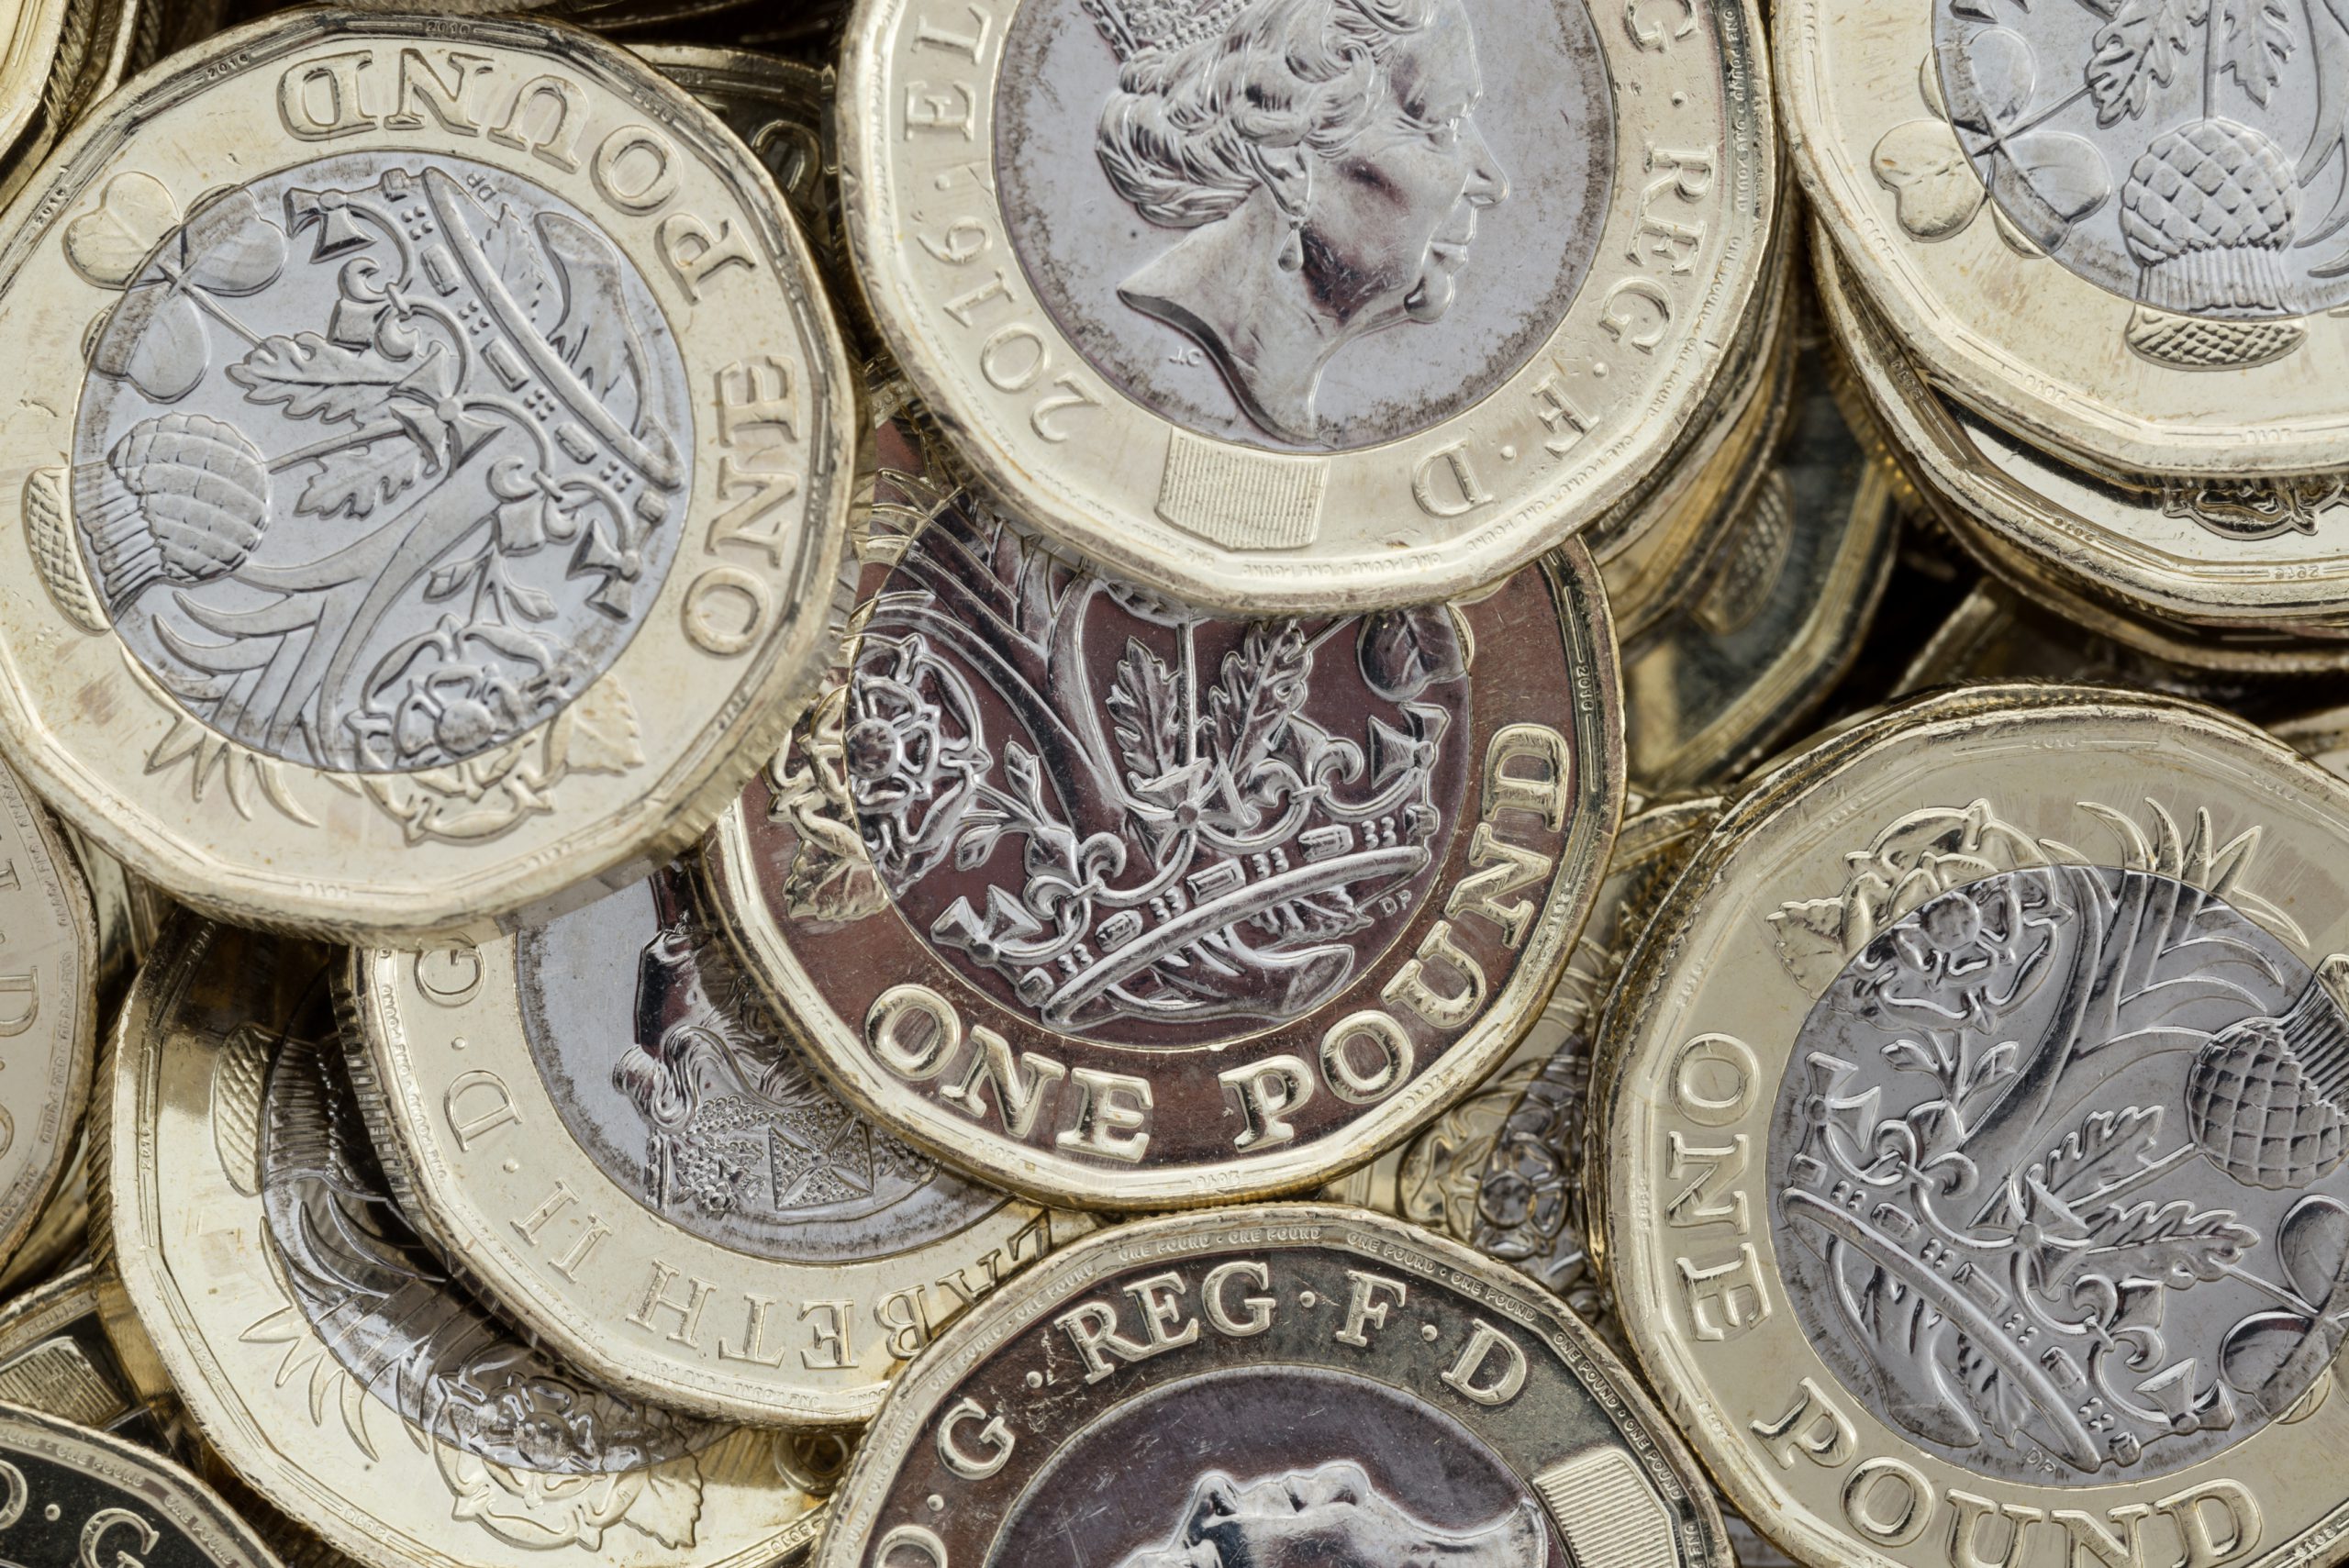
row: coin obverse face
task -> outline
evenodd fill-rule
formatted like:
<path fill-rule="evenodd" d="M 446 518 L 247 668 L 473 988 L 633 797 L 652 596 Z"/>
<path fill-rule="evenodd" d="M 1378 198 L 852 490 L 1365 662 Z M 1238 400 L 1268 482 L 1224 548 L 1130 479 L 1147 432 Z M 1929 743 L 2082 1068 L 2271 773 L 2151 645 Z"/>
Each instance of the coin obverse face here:
<path fill-rule="evenodd" d="M 540 1339 L 612 1384 L 679 1407 L 763 1423 L 842 1424 L 870 1415 L 890 1373 L 972 1299 L 1092 1226 L 1083 1216 L 1041 1210 L 957 1174 L 840 1099 L 791 1042 L 678 868 L 506 941 L 419 953 L 369 949 L 353 958 L 353 1017 L 366 1072 L 391 1087 L 381 1123 L 397 1178 L 423 1228 Z"/>
<path fill-rule="evenodd" d="M 870 570 L 852 663 L 714 838 L 706 858 L 717 900 L 754 971 L 848 1095 L 886 1124 L 1018 1191 L 1071 1205 L 1131 1207 L 1264 1194 L 1327 1178 L 1468 1089 L 1507 1049 L 1550 987 L 1591 901 L 1622 791 L 1612 639 L 1586 554 L 1575 548 L 1462 603 L 1354 616 L 1222 619 L 1059 559 L 987 504 L 921 477 L 918 449 L 885 433 L 886 503 L 925 525 Z"/>
<path fill-rule="evenodd" d="M 20 1568 L 83 1568 L 90 1562 L 139 1563 L 148 1568 L 278 1568 L 278 1557 L 199 1479 L 154 1452 L 29 1409 L 0 1404 L 0 1553 Z"/>
<path fill-rule="evenodd" d="M 1335 610 L 1444 596 L 1504 573 L 1621 500 L 1698 408 L 1755 293 L 1775 191 L 1768 105 L 1755 68 L 1753 12 L 1732 3 L 1610 12 L 1549 0 L 1015 0 L 970 11 L 921 0 L 867 0 L 841 83 L 844 207 L 855 261 L 880 326 L 924 397 L 955 423 L 983 476 L 1045 533 L 1135 579 L 1210 606 Z"/>
<path fill-rule="evenodd" d="M 1707 1568 L 1730 1562 L 1718 1509 L 1677 1439 L 1588 1329 L 1527 1282 L 1453 1244 L 1356 1209 L 1275 1206 L 1136 1224 L 1089 1240 L 979 1308 L 898 1385 L 864 1440 L 815 1561 L 822 1568 L 1041 1568 L 1310 1562 L 1340 1568 L 1446 1563 L 1467 1568 L 1569 1568 L 1574 1563 L 1631 1562 Z"/>
<path fill-rule="evenodd" d="M 2081 689 L 2004 687 L 1925 700 L 1836 739 L 1762 780 L 1698 851 L 1637 958 L 1603 1051 L 1608 1262 L 1626 1330 L 1738 1507 L 1809 1562 L 2246 1563 L 2279 1561 L 2338 1528 L 2349 1500 L 2334 1462 L 2349 1416 L 2332 1386 L 2349 1284 L 2349 902 L 2337 877 L 2344 794 L 2338 783 L 2210 709 Z"/>
<path fill-rule="evenodd" d="M 842 532 L 852 397 L 811 264 L 758 165 L 702 110 L 629 58 L 576 32 L 533 24 L 308 17 L 233 33 L 91 123 L 42 172 L 0 254 L 0 319 L 44 414 L 10 425 L 17 580 L 40 585 L 0 614 L 1 739 L 77 828 L 188 902 L 243 919 L 335 933 L 431 931 L 544 906 L 582 877 L 658 862 L 733 791 L 812 675 Z"/>
<path fill-rule="evenodd" d="M 328 998 L 329 950 L 181 917 L 126 1004 L 103 1158 L 111 1192 L 109 1322 L 129 1312 L 204 1437 L 246 1484 L 304 1529 L 369 1568 L 461 1562 L 493 1568 L 580 1563 L 762 1568 L 814 1538 L 821 1520 L 796 1440 L 785 1433 L 705 1420 L 600 1383 L 505 1326 L 426 1244 L 380 1162 Z"/>

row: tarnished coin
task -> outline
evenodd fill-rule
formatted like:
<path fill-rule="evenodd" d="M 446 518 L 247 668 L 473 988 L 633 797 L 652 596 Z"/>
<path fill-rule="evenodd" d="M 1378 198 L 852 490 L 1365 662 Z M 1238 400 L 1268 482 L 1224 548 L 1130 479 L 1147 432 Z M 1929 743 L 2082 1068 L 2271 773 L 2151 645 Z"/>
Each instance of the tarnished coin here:
<path fill-rule="evenodd" d="M 279 1568 L 279 1560 L 248 1524 L 196 1477 L 153 1451 L 32 1409 L 0 1404 L 0 1557 L 19 1568 L 89 1568 L 95 1563 L 140 1568 Z"/>
<path fill-rule="evenodd" d="M 50 1205 L 75 1151 L 90 1095 L 95 1049 L 96 948 L 90 893 L 61 834 L 43 808 L 7 770 L 0 767 L 0 1263 L 6 1263 L 26 1240 Z"/>
<path fill-rule="evenodd" d="M 673 870 L 506 941 L 423 953 L 366 949 L 351 958 L 352 1047 L 366 1076 L 382 1086 L 383 1140 L 404 1205 L 446 1255 L 540 1341 L 617 1388 L 740 1421 L 835 1425 L 863 1420 L 878 1404 L 886 1380 L 951 1318 L 1017 1271 L 1093 1227 L 1085 1217 L 1038 1209 L 944 1168 L 844 1103 L 816 1077 L 676 869 Z"/>
<path fill-rule="evenodd" d="M 640 876 L 691 838 L 774 741 L 823 658 L 853 464 L 854 395 L 810 260 L 762 170 L 709 115 L 632 58 L 580 32 L 540 24 L 302 13 L 230 33 L 112 101 L 43 171 L 0 253 L 0 333 L 21 346 L 26 408 L 0 439 L 0 460 L 24 474 L 0 564 L 34 589 L 0 606 L 0 741 L 76 828 L 189 904 L 250 923 L 405 939 L 547 910 L 582 881 Z"/>
<path fill-rule="evenodd" d="M 2136 649 L 2180 662 L 2236 670 L 2340 669 L 2349 664 L 2349 562 L 2334 542 L 2349 513 L 2349 491 L 2341 479 L 2213 478 L 2144 488 L 2113 484 L 2035 446 L 1933 388 L 1852 284 L 1852 272 L 1822 243 L 1815 245 L 1820 298 L 1850 373 L 1874 410 L 1877 428 L 1961 543 L 2003 579 Z"/>
<path fill-rule="evenodd" d="M 1015 522 L 930 473 L 909 417 L 884 428 L 881 519 L 920 520 L 920 532 L 874 553 L 852 662 L 704 850 L 715 901 L 755 972 L 821 1066 L 874 1118 L 965 1167 L 1042 1201 L 1123 1208 L 1227 1200 L 1318 1184 L 1404 1136 L 1491 1071 L 1548 995 L 1593 897 L 1623 787 L 1613 639 L 1594 572 L 1579 545 L 1453 606 L 1284 619 L 1220 618 L 1056 558 Z"/>
<path fill-rule="evenodd" d="M 1865 451 L 1839 411 L 1816 351 L 1799 366 L 1794 427 L 1739 508 L 1722 521 L 1725 539 L 1680 610 L 1640 639 L 1626 639 L 1624 674 L 1628 762 L 1631 777 L 1647 788 L 1681 789 L 1720 784 L 1794 735 L 1859 654 L 1861 639 L 1886 587 L 1898 540 L 1893 465 Z"/>
<path fill-rule="evenodd" d="M 1454 596 L 1504 575 L 1622 501 L 1697 417 L 1761 284 L 1777 188 L 1772 114 L 1749 0 L 1621 12 L 1573 0 L 1017 0 L 970 10 L 929 0 L 864 0 L 849 27 L 838 115 L 846 224 L 864 296 L 907 373 L 1005 505 L 1106 569 L 1213 608 L 1328 614 Z"/>
<path fill-rule="evenodd" d="M 100 1146 L 107 1203 L 98 1226 L 109 1320 L 131 1319 L 117 1341 L 152 1345 L 130 1370 L 164 1375 L 204 1436 L 245 1484 L 295 1524 L 370 1568 L 596 1564 L 762 1568 L 816 1535 L 818 1499 L 799 1483 L 795 1440 L 783 1433 L 706 1422 L 592 1383 L 493 1318 L 420 1242 L 377 1162 L 328 1006 L 329 951 L 180 917 L 141 976 L 112 1042 L 111 1102 Z"/>
<path fill-rule="evenodd" d="M 2349 11 L 2326 0 L 2165 0 L 2037 7 L 1975 0 L 1918 0 L 1855 6 L 1797 0 L 1776 11 L 1775 55 L 1796 171 L 1864 290 L 1942 386 L 1997 422 L 2101 473 L 2210 478 L 2299 476 L 2349 468 L 2349 410 L 2333 392 L 2349 365 L 2349 214 L 2343 74 L 2349 67 Z"/>
<path fill-rule="evenodd" d="M 1606 1276 L 1637 1354 L 1735 1507 L 1809 1564 L 2259 1564 L 2325 1559 L 2349 1491 L 2335 1458 L 2349 1437 L 2349 1404 L 2332 1388 L 2349 1300 L 2349 789 L 2234 718 L 2178 700 L 2072 686 L 1965 690 L 1903 706 L 1839 734 L 1755 783 L 1698 847 L 1635 955 L 1599 1049 Z"/>
<path fill-rule="evenodd" d="M 1590 1265 L 1583 1183 L 1592 1037 L 1629 951 L 1685 856 L 1722 807 L 1719 798 L 1703 797 L 1653 806 L 1629 805 L 1596 901 L 1554 992 L 1503 1064 L 1473 1093 L 1405 1143 L 1330 1186 L 1328 1196 L 1387 1212 L 1511 1264 L 1565 1301 L 1586 1321 L 1612 1336 L 1611 1311 Z"/>
<path fill-rule="evenodd" d="M 1727 1568 L 1731 1559 L 1709 1490 L 1678 1440 L 1612 1354 L 1545 1292 L 1456 1244 L 1362 1210 L 1297 1205 L 1226 1210 L 1117 1228 L 1018 1282 L 953 1330 L 893 1389 L 842 1488 L 817 1568 L 1231 1568 L 1313 1563 L 1319 1568 L 1558 1568 L 1600 1562 Z"/>

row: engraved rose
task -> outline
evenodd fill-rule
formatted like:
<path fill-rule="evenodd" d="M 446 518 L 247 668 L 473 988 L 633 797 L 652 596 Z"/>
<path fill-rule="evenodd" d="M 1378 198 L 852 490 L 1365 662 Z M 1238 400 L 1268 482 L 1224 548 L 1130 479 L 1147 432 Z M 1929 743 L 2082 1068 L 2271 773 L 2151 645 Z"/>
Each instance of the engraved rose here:
<path fill-rule="evenodd" d="M 898 640 L 870 639 L 848 697 L 841 748 L 850 789 L 874 860 L 891 881 L 912 880 L 927 873 L 952 850 L 965 813 L 976 798 L 979 781 L 993 764 L 980 724 L 975 696 L 959 673 L 934 653 L 927 639 L 918 634 Z"/>

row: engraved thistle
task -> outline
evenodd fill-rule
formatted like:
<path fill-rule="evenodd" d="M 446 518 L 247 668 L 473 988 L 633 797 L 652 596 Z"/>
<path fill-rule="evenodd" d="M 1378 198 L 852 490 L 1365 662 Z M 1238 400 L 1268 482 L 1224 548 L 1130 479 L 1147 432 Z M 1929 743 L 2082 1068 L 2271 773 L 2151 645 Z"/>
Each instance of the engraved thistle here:
<path fill-rule="evenodd" d="M 2349 4 L 2342 0 L 2092 0 L 2077 6 L 2030 6 L 2021 0 L 1936 0 L 1934 56 L 1924 76 L 1932 118 L 1898 125 L 1875 149 L 1876 174 L 1897 195 L 1900 223 L 1919 239 L 1940 239 L 1965 228 L 1987 198 L 2009 241 L 2025 253 L 2049 255 L 2077 274 L 2137 304 L 2126 339 L 2140 353 L 2172 369 L 2205 369 L 2261 363 L 2294 351 L 2307 336 L 2295 317 L 2349 303 Z"/>
<path fill-rule="evenodd" d="M 1462 625 L 1442 606 L 1319 622 L 1219 620 L 1053 560 L 1007 523 L 949 508 L 915 539 L 872 608 L 840 719 L 841 766 L 867 855 L 894 902 L 931 944 L 1051 1028 L 1158 1042 L 1193 1042 L 1199 1021 L 1286 1019 L 1321 1005 L 1392 935 L 1430 877 L 1458 785 L 1469 651 Z M 813 868 L 794 867 L 795 882 L 822 883 Z M 803 855 L 833 852 L 804 839 Z"/>
<path fill-rule="evenodd" d="M 1826 1355 L 1886 1419 L 1971 1467 L 2009 1477 L 2167 1473 L 2290 1414 L 2330 1364 L 2349 1325 L 2349 956 L 2327 957 L 2312 973 L 2293 950 L 2304 939 L 2285 914 L 2250 891 L 2258 830 L 2220 843 L 2207 813 L 2187 832 L 2157 804 L 2141 819 L 2093 803 L 2081 807 L 2121 842 L 2117 865 L 2021 831 L 1982 803 L 1914 813 L 1858 854 L 1840 896 L 1785 906 L 1772 917 L 1786 962 L 1820 997 L 1802 1028 L 1771 1135 L 1774 1222 L 1792 1300 Z"/>
<path fill-rule="evenodd" d="M 113 626 L 133 658 L 176 702 L 219 734 L 298 764 L 404 774 L 462 763 L 516 740 L 580 697 L 626 645 L 666 569 L 690 476 L 679 434 L 691 432 L 676 346 L 630 263 L 601 233 L 543 190 L 457 160 L 341 160 L 289 171 L 212 195 L 184 219 L 159 183 L 140 173 L 119 174 L 66 233 L 67 257 L 85 277 L 123 295 L 95 339 L 70 473 L 36 475 L 28 493 L 38 561 L 69 613 Z M 69 511 L 74 543 L 52 537 Z"/>

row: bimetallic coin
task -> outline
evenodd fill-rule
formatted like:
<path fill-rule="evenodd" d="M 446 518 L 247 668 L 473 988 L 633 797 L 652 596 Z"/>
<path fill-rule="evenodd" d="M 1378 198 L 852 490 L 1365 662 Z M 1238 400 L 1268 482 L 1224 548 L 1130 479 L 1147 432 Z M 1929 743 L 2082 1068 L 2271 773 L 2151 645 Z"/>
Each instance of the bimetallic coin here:
<path fill-rule="evenodd" d="M 75 1151 L 90 1095 L 95 1051 L 96 947 L 90 894 L 61 833 L 14 775 L 0 767 L 0 1264 L 13 1257 L 48 1209 Z"/>
<path fill-rule="evenodd" d="M 0 1306 L 0 1403 L 32 1409 L 83 1427 L 107 1431 L 159 1451 L 171 1452 L 179 1428 L 165 1400 L 145 1396 L 106 1335 L 95 1270 L 84 1263 Z"/>
<path fill-rule="evenodd" d="M 1600 1051 L 1607 1278 L 1638 1355 L 1736 1507 L 1809 1564 L 2276 1563 L 2325 1558 L 2349 1493 L 2334 1457 L 2349 1436 L 2349 1405 L 2332 1387 L 2349 1295 L 2349 789 L 2236 719 L 2178 700 L 2073 686 L 1957 691 L 1891 709 L 1783 764 L 1734 803 L 1695 853 L 1631 962 Z"/>
<path fill-rule="evenodd" d="M 156 1452 L 31 1409 L 0 1404 L 0 1557 L 20 1568 L 89 1568 L 93 1564 L 136 1564 L 142 1568 L 279 1568 L 279 1560 L 247 1524 L 197 1478 Z"/>
<path fill-rule="evenodd" d="M 1583 1562 L 1729 1568 L 1729 1549 L 1709 1490 L 1669 1427 L 1609 1351 L 1543 1291 L 1456 1244 L 1361 1210 L 1299 1205 L 1224 1210 L 1118 1228 L 1017 1282 L 956 1328 L 894 1388 L 842 1487 L 817 1568 L 1189 1568 L 1311 1562 L 1322 1568 L 1564 1568 Z"/>
<path fill-rule="evenodd" d="M 2112 484 L 2035 447 L 1931 387 L 1852 284 L 1850 272 L 1822 243 L 1814 245 L 1820 297 L 1849 371 L 1875 410 L 1877 428 L 1959 541 L 2004 580 L 2143 651 L 2188 663 L 2235 669 L 2334 669 L 2349 664 L 2349 572 L 2332 540 L 2349 508 L 2340 478 L 2210 480 L 2147 489 Z"/>
<path fill-rule="evenodd" d="M 762 1568 L 816 1534 L 818 1499 L 796 1483 L 795 1442 L 781 1433 L 712 1423 L 607 1389 L 532 1345 L 486 1312 L 419 1240 L 379 1165 L 328 1003 L 329 951 L 182 917 L 141 976 L 113 1042 L 112 1102 L 100 1148 L 107 1184 L 101 1234 L 109 1319 L 135 1318 L 116 1341 L 142 1347 L 130 1370 L 165 1376 L 203 1435 L 241 1480 L 294 1523 L 370 1568 L 464 1562 L 488 1568 L 594 1563 Z"/>
<path fill-rule="evenodd" d="M 1223 619 L 1055 557 L 1015 522 L 929 469 L 911 415 L 884 429 L 881 519 L 919 520 L 920 531 L 874 552 L 852 662 L 783 753 L 728 815 L 704 852 L 715 902 L 753 969 L 819 1065 L 872 1117 L 954 1162 L 1041 1201 L 1120 1208 L 1204 1203 L 1317 1184 L 1406 1134 L 1489 1073 L 1548 994 L 1589 905 L 1620 809 L 1621 764 L 1612 637 L 1594 572 L 1579 545 L 1458 603 L 1350 616 Z"/>
<path fill-rule="evenodd" d="M 351 960 L 352 1049 L 367 1077 L 385 1090 L 378 1114 L 403 1202 L 449 1258 L 541 1341 L 615 1387 L 737 1420 L 838 1426 L 869 1417 L 889 1377 L 963 1307 L 1093 1225 L 1085 1217 L 1043 1210 L 968 1180 L 872 1123 L 816 1077 L 676 869 L 504 942 L 419 953 L 366 949 Z"/>
<path fill-rule="evenodd" d="M 1854 7 L 1802 0 L 1776 14 L 1776 55 L 1795 168 L 1859 284 L 1939 385 L 1994 421 L 2102 473 L 2210 479 L 2298 477 L 2349 467 L 2349 415 L 2330 391 L 2349 363 L 2349 195 L 2343 195 L 2349 17 L 2328 0 L 2266 0 L 2231 6 L 2168 2 L 2040 8 L 1947 0 Z"/>
<path fill-rule="evenodd" d="M 1660 805 L 1628 804 L 1603 882 L 1561 979 L 1542 1011 L 1500 1067 L 1473 1093 L 1413 1138 L 1330 1187 L 1328 1196 L 1376 1208 L 1464 1243 L 1513 1266 L 1557 1296 L 1616 1345 L 1610 1308 L 1589 1263 L 1584 1181 L 1586 1111 L 1591 1088 L 1591 1039 L 1631 947 L 1689 850 L 1720 810 L 1720 800 L 1705 797 Z"/>
<path fill-rule="evenodd" d="M 1664 790 L 1719 784 L 1787 740 L 1849 669 L 1888 580 L 1898 543 L 1893 465 L 1866 452 L 1841 416 L 1815 351 L 1806 354 L 1798 373 L 1797 417 L 1787 443 L 1722 530 L 1727 538 L 1681 611 L 1641 639 L 1627 639 L 1623 664 L 1630 773 L 1643 785 Z"/>
<path fill-rule="evenodd" d="M 775 740 L 823 658 L 853 464 L 853 391 L 809 258 L 762 170 L 708 114 L 619 50 L 545 24 L 304 14 L 240 28 L 116 100 L 49 163 L 0 254 L 0 330 L 28 348 L 22 384 L 47 389 L 0 445 L 25 472 L 13 570 L 43 586 L 0 611 L 0 740 L 72 823 L 136 872 L 195 905 L 251 923 L 403 939 L 549 911 L 584 880 L 627 881 L 687 841 Z"/>
<path fill-rule="evenodd" d="M 1106 569 L 1216 609 L 1331 613 L 1452 597 L 1502 576 L 1624 501 L 1699 415 L 1761 287 L 1777 190 L 1772 117 L 1750 5 L 1733 0 L 1628 17 L 1576 0 L 1226 0 L 1186 8 L 1131 0 L 1027 0 L 948 12 L 930 0 L 864 0 L 849 28 L 839 115 L 846 226 L 866 300 L 907 375 L 1006 506 Z"/>

